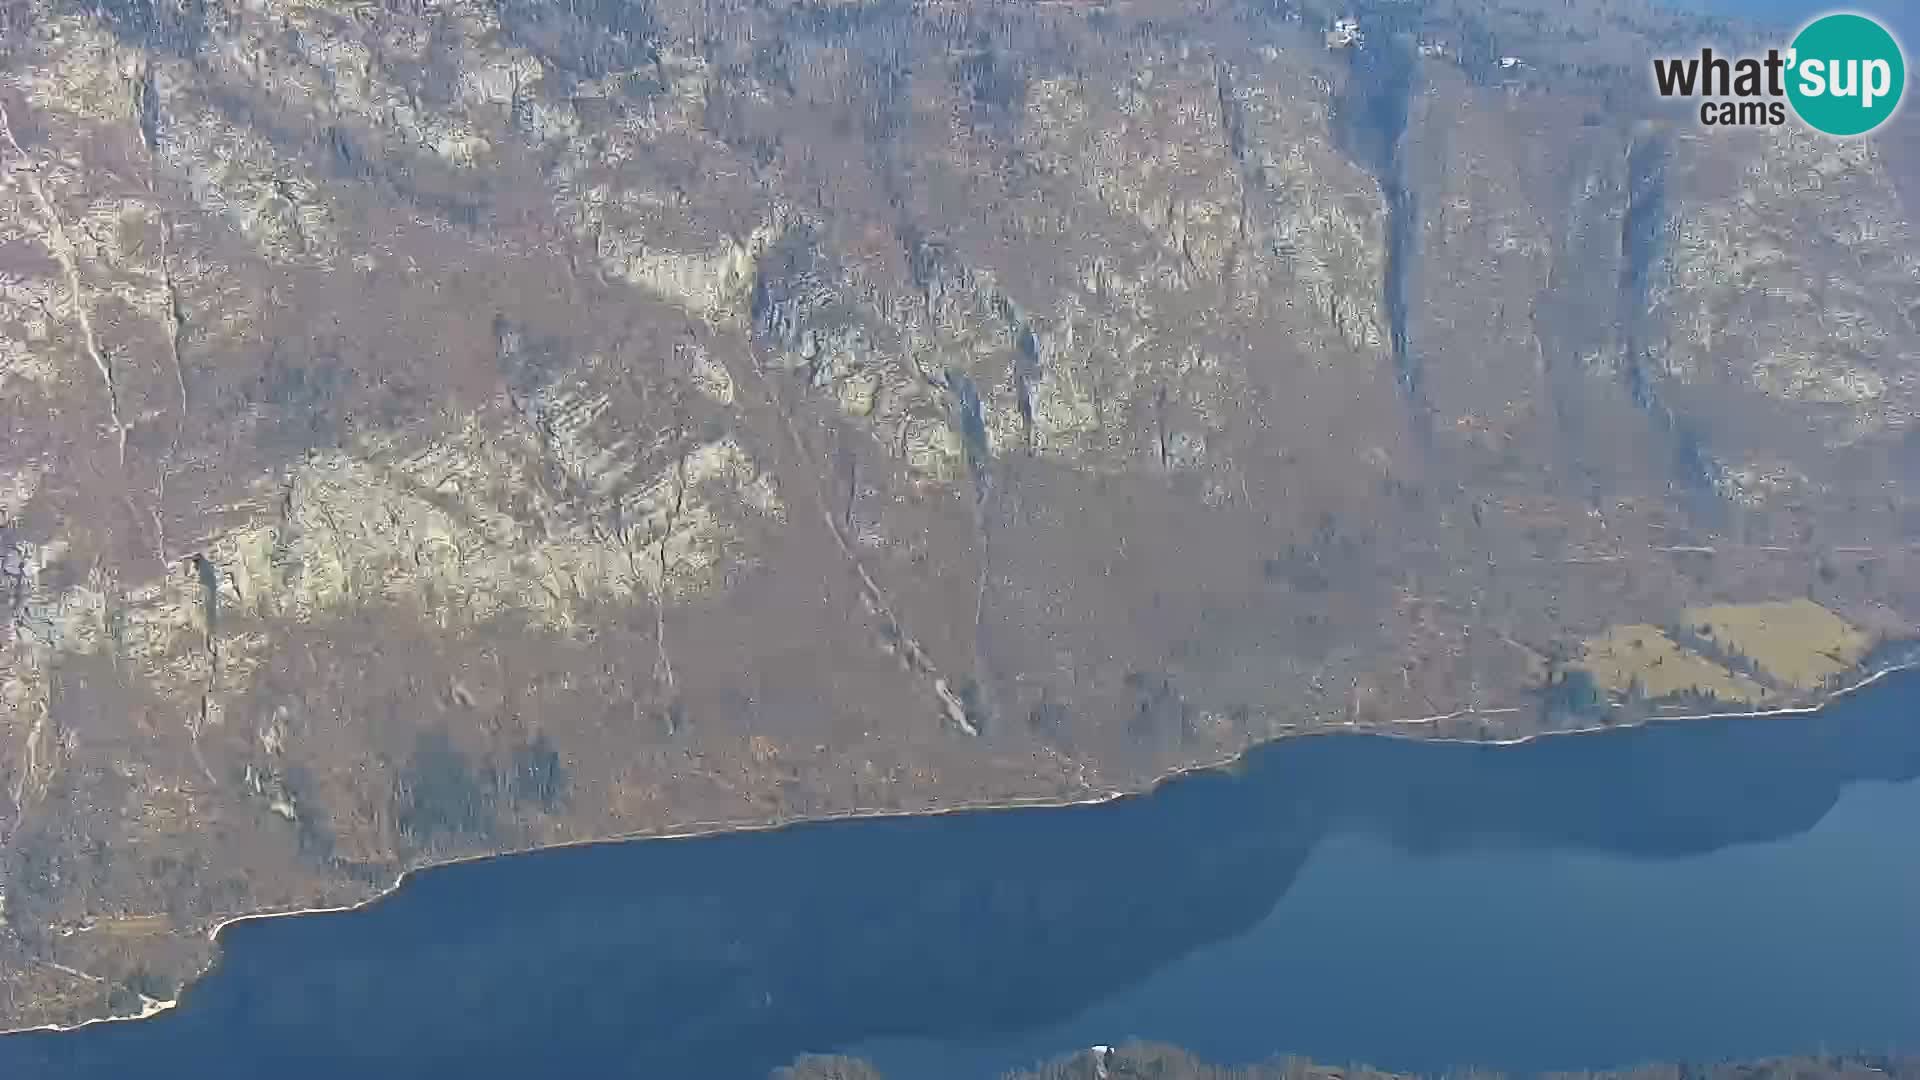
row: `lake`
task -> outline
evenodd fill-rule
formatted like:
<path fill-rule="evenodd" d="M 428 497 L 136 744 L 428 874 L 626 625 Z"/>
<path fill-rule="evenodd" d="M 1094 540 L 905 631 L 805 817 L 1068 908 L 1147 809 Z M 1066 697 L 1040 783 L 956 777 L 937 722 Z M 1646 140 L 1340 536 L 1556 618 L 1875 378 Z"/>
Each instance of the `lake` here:
<path fill-rule="evenodd" d="M 0 1076 L 455 1076 L 470 1079 L 553 1076 L 755 1077 L 805 1051 L 856 1050 L 902 1078 L 978 1077 L 1090 1044 L 1137 1036 L 1180 1043 L 1213 1060 L 1247 1061 L 1282 1051 L 1411 1070 L 1469 1063 L 1512 1069 L 1571 1068 L 1838 1049 L 1920 1049 L 1920 678 L 1893 677 L 1816 715 L 1677 723 L 1501 747 L 1343 735 L 1288 740 L 1259 749 L 1236 771 L 1192 775 L 1145 797 L 1101 805 L 818 824 L 779 831 L 574 848 L 434 869 L 362 911 L 247 922 L 227 929 L 222 963 L 172 1011 L 148 1021 L 0 1038 Z"/>

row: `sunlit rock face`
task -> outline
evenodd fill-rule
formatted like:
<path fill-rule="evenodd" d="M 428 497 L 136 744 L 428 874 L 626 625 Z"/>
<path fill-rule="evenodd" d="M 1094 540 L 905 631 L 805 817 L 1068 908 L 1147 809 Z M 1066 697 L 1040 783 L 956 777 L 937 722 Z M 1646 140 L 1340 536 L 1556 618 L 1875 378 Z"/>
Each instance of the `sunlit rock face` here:
<path fill-rule="evenodd" d="M 1693 389 L 1694 396 L 1773 416 L 1796 432 L 1807 450 L 1794 455 L 1790 470 L 1765 460 L 1780 448 L 1733 416 L 1721 422 L 1731 430 L 1729 440 L 1754 459 L 1735 464 L 1759 475 L 1736 481 L 1741 492 L 1791 489 L 1796 470 L 1832 479 L 1815 447 L 1830 450 L 1900 441 L 1912 428 L 1915 412 L 1913 317 L 1920 304 L 1920 259 L 1909 215 L 1900 202 L 1885 150 L 1873 140 L 1834 142 L 1797 128 L 1745 140 L 1738 160 L 1727 162 L 1724 148 L 1697 137 L 1676 147 L 1674 168 L 1680 197 L 1672 215 L 1666 278 L 1651 298 L 1665 330 L 1653 357 L 1663 376 Z"/>
<path fill-rule="evenodd" d="M 1287 733 L 1351 726 L 1469 738 L 1580 724 L 1539 702 L 1583 655 L 1629 687 L 1655 640 L 1754 700 L 1793 701 L 1833 677 L 1760 679 L 1687 634 L 1687 613 L 1802 601 L 1844 628 L 1849 658 L 1908 631 L 1915 615 L 1912 398 L 1920 335 L 1908 129 L 1839 144 L 1797 130 L 1712 134 L 1646 102 L 1637 64 L 1665 18 L 1627 1 L 1495 14 L 1430 4 L 1418 26 L 1360 3 L 1361 40 L 1341 40 L 1314 5 L 968 5 L 530 2 L 93 4 L 22 0 L 0 10 L 0 967 L 6 1026 L 138 1011 L 207 962 L 206 927 L 232 913 L 364 899 L 402 868 L 462 854 L 714 823 L 1102 794 Z"/>
<path fill-rule="evenodd" d="M 1264 364 L 1300 365 L 1309 380 L 1367 383 L 1379 374 L 1385 346 L 1380 294 L 1385 216 L 1376 182 L 1335 148 L 1326 126 L 1331 88 L 1312 55 L 1292 66 L 1273 50 L 1233 57 L 1188 48 L 1151 55 L 1134 67 L 1093 76 L 1036 77 L 1026 85 L 1025 108 L 999 140 L 976 129 L 955 133 L 965 156 L 923 162 L 923 168 L 961 171 L 1008 160 L 1026 172 L 1012 206 L 994 209 L 1017 223 L 1006 243 L 976 244 L 963 207 L 948 230 L 907 235 L 896 258 L 878 266 L 833 248 L 826 226 L 800 213 L 761 263 L 753 327 L 778 366 L 793 372 L 877 436 L 918 475 L 947 483 L 963 477 L 968 456 L 1035 455 L 1085 469 L 1216 468 L 1205 447 L 1222 442 Z M 1037 243 L 1051 248 L 1045 265 L 1025 261 Z"/>
<path fill-rule="evenodd" d="M 1907 420 L 1907 411 L 1890 408 L 1888 380 L 1875 369 L 1897 364 L 1898 334 L 1919 287 L 1910 228 L 1894 196 L 1884 161 L 1871 142 L 1832 142 L 1789 128 L 1774 138 L 1754 141 L 1752 158 L 1728 184 L 1700 185 L 1709 196 L 1673 219 L 1670 278 L 1657 296 L 1673 327 L 1661 366 L 1677 380 L 1710 382 L 1716 375 L 1790 401 L 1859 408 L 1835 435 L 1859 437 Z M 1834 255 L 1860 268 L 1855 274 L 1829 275 L 1812 269 Z"/>

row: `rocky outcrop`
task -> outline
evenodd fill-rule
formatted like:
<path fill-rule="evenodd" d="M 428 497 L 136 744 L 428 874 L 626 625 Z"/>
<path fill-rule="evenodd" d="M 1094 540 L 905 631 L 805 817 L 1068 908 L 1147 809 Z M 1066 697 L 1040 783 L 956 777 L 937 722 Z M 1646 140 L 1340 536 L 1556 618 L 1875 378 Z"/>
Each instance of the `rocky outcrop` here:
<path fill-rule="evenodd" d="M 362 898 L 402 867 L 477 852 L 718 822 L 1107 792 L 1289 732 L 1367 725 L 1469 738 L 1571 723 L 1535 695 L 1612 626 L 1677 632 L 1688 611 L 1798 599 L 1845 621 L 1850 651 L 1908 632 L 1920 607 L 1910 545 L 1916 266 L 1898 142 L 1705 133 L 1643 100 L 1639 40 L 1664 32 L 1652 9 L 1489 14 L 1357 4 L 1365 47 L 1330 49 L 1314 5 L 1118 7 L 748 3 L 74 4 L 21 0 L 0 21 L 0 876 L 7 884 L 0 973 L 19 1024 L 133 1010 L 205 962 L 204 928 L 232 913 Z M 1812 691 L 1784 676 L 1767 701 Z"/>

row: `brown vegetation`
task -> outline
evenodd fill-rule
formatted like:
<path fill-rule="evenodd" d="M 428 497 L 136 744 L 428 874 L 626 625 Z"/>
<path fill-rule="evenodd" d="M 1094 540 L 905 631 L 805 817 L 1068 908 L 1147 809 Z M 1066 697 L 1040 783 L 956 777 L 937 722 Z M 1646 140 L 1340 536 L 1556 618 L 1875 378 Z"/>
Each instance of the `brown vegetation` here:
<path fill-rule="evenodd" d="M 1432 5 L 1419 26 L 1387 27 L 1405 5 L 1355 3 L 1369 44 L 1329 53 L 1330 4 L 1142 1 L 1099 6 L 668 0 L 557 5 L 501 0 L 390 4 L 15 0 L 0 7 L 0 871 L 0 1025 L 70 1021 L 125 1007 L 133 984 L 184 982 L 208 960 L 207 928 L 238 913 L 364 900 L 406 867 L 476 853 L 717 823 L 1101 794 L 1279 735 L 1352 724 L 1455 737 L 1515 736 L 1586 720 L 1530 706 L 1546 658 L 1617 625 L 1676 626 L 1690 607 L 1808 599 L 1852 625 L 1897 638 L 1920 616 L 1912 545 L 1916 327 L 1908 193 L 1870 141 L 1834 146 L 1792 130 L 1709 137 L 1644 100 L 1643 45 L 1674 25 L 1644 3 Z M 1743 627 L 1728 631 L 1792 696 L 1836 670 Z"/>
<path fill-rule="evenodd" d="M 1160 1044 L 1133 1042 L 1116 1047 L 1092 1048 L 1029 1069 L 1010 1072 L 1002 1080 L 1414 1080 L 1410 1075 L 1385 1072 L 1364 1066 L 1333 1067 L 1293 1057 L 1239 1067 L 1207 1064 L 1181 1049 Z M 1655 1064 L 1615 1070 L 1543 1074 L 1543 1080 L 1909 1080 L 1920 1075 L 1920 1061 L 1909 1058 L 1857 1055 L 1823 1055 L 1734 1062 L 1691 1064 Z M 775 1080 L 883 1080 L 882 1075 L 865 1062 L 845 1057 L 807 1056 L 774 1073 Z M 1505 1080 L 1506 1074 L 1482 1069 L 1461 1069 L 1445 1075 L 1454 1080 Z"/>

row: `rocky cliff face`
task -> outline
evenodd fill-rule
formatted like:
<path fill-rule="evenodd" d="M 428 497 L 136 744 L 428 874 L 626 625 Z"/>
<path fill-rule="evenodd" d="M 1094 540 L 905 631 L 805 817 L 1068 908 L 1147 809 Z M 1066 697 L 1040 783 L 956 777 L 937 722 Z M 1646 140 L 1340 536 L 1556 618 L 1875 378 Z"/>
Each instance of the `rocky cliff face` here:
<path fill-rule="evenodd" d="M 140 1010 L 206 962 L 205 928 L 238 912 L 363 899 L 403 867 L 460 854 L 720 822 L 1101 793 L 1283 733 L 1347 724 L 1454 735 L 1514 735 L 1573 721 L 1530 696 L 1608 626 L 1668 627 L 1692 607 L 1808 598 L 1844 618 L 1849 641 L 1906 632 L 1920 608 L 1910 556 L 1920 272 L 1906 181 L 1913 132 L 1842 144 L 1790 129 L 1725 136 L 1642 101 L 1646 40 L 1695 31 L 1633 6 L 1361 5 L 1365 44 L 1330 50 L 1312 4 L 935 5 L 473 0 L 393 3 L 8 0 L 0 9 L 0 852 L 0 956 L 10 1025 Z"/>

